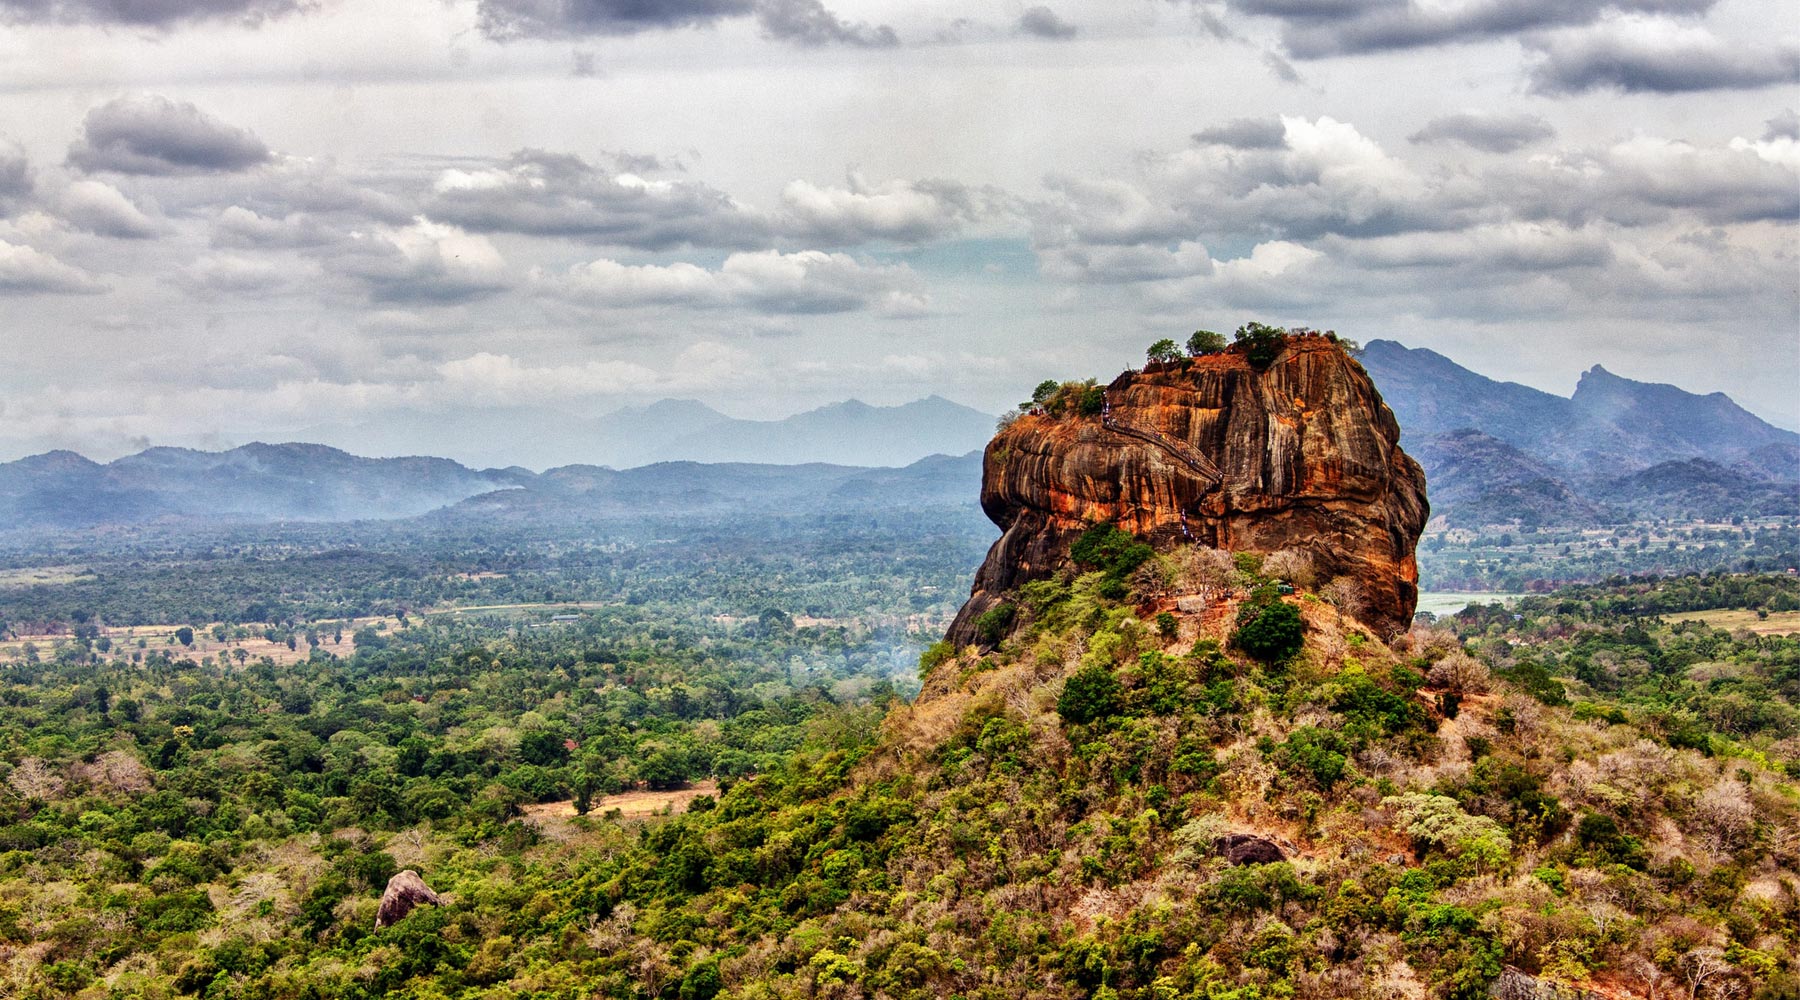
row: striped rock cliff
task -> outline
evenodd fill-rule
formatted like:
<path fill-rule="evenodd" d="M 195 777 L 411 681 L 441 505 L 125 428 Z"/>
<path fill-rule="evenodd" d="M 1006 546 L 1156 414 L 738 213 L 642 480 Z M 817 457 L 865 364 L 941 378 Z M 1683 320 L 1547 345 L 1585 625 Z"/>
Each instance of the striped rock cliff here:
<path fill-rule="evenodd" d="M 1332 339 L 1309 335 L 1287 337 L 1278 356 L 1260 371 L 1237 349 L 1123 374 L 1106 389 L 1104 413 L 1096 416 L 1025 414 L 999 432 L 986 447 L 981 501 L 985 512 L 1003 531 L 978 573 L 971 596 L 954 621 L 948 638 L 960 644 L 974 641 L 976 619 L 1021 584 L 1068 568 L 1070 543 L 1094 523 L 1111 522 L 1164 550 L 1188 543 L 1259 554 L 1297 547 L 1311 554 L 1321 580 L 1344 575 L 1359 583 L 1366 602 L 1365 622 L 1383 634 L 1407 627 L 1415 609 L 1418 581 L 1414 550 L 1429 513 L 1421 467 L 1398 447 L 1400 427 L 1361 366 Z"/>

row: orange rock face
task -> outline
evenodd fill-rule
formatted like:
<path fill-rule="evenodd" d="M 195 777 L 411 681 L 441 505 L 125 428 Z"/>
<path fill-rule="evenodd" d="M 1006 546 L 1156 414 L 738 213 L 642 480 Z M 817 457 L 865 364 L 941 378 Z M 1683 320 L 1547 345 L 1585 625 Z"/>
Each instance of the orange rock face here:
<path fill-rule="evenodd" d="M 1311 554 L 1321 580 L 1347 575 L 1360 585 L 1366 602 L 1365 622 L 1383 634 L 1409 626 L 1417 599 L 1416 545 L 1429 513 L 1423 471 L 1398 447 L 1399 425 L 1362 368 L 1332 340 L 1290 336 L 1278 358 L 1260 372 L 1235 350 L 1120 376 L 1107 390 L 1106 413 L 1099 417 L 1025 415 L 1001 432 L 986 446 L 982 508 L 1003 531 L 978 573 L 972 595 L 949 630 L 952 642 L 972 642 L 975 619 L 1021 584 L 1068 568 L 1070 543 L 1093 523 L 1112 522 L 1163 549 L 1198 543 L 1240 553 L 1301 549 Z"/>

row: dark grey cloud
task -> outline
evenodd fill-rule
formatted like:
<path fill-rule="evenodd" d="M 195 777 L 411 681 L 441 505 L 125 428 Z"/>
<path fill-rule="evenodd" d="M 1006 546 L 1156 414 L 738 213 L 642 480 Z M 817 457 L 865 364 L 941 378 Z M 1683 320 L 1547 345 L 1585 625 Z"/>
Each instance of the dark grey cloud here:
<path fill-rule="evenodd" d="M 1073 39 L 1078 33 L 1077 25 L 1062 20 L 1049 6 L 1032 6 L 1023 11 L 1016 25 L 1016 29 L 1021 33 L 1041 38 L 1057 40 Z"/>
<path fill-rule="evenodd" d="M 1763 137 L 1764 141 L 1772 141 L 1781 138 L 1800 140 L 1800 115 L 1791 109 L 1786 109 L 1766 121 L 1766 127 Z"/>
<path fill-rule="evenodd" d="M 68 161 L 82 170 L 154 175 L 227 173 L 249 169 L 271 160 L 271 151 L 253 134 L 212 117 L 190 103 L 173 101 L 157 95 L 135 95 L 119 98 L 91 110 L 86 117 L 82 136 L 69 148 Z"/>
<path fill-rule="evenodd" d="M 318 5 L 311 0 L 0 0 L 0 23 L 61 23 L 110 24 L 158 28 L 170 28 L 186 24 L 210 21 L 232 21 L 255 24 L 269 19 L 312 10 Z"/>
<path fill-rule="evenodd" d="M 1243 13 L 1271 17 L 1283 22 L 1282 41 L 1288 53 L 1303 59 L 1480 41 L 1554 28 L 1592 24 L 1611 11 L 1683 15 L 1704 13 L 1717 0 L 1480 0 L 1454 5 L 1428 4 L 1406 0 L 1229 0 L 1231 8 Z"/>
<path fill-rule="evenodd" d="M 1651 226 L 1686 217 L 1713 225 L 1763 221 L 1788 221 L 1800 217 L 1800 188 L 1791 167 L 1764 158 L 1750 148 L 1699 147 L 1640 135 L 1599 151 L 1568 152 L 1545 162 L 1503 165 L 1484 175 L 1483 184 L 1491 197 L 1515 217 L 1532 220 L 1555 220 L 1575 228 L 1599 221 L 1626 227 Z"/>
<path fill-rule="evenodd" d="M 0 140 L 0 216 L 11 214 L 23 206 L 34 190 L 33 173 L 28 159 L 22 147 L 13 142 Z"/>
<path fill-rule="evenodd" d="M 1239 118 L 1192 133 L 1192 138 L 1195 143 L 1206 146 L 1219 146 L 1240 149 L 1280 149 L 1286 145 L 1285 126 L 1278 118 Z"/>
<path fill-rule="evenodd" d="M 1414 143 L 1457 143 L 1487 152 L 1510 153 L 1533 143 L 1551 138 L 1556 134 L 1554 128 L 1541 117 L 1527 114 L 1502 114 L 1462 113 L 1433 119 L 1408 138 Z"/>
<path fill-rule="evenodd" d="M 756 11 L 763 31 L 768 37 L 809 47 L 837 44 L 871 48 L 895 47 L 900 43 L 892 27 L 884 25 L 872 26 L 860 23 L 849 24 L 824 7 L 820 0 L 761 0 Z"/>
<path fill-rule="evenodd" d="M 709 26 L 724 20 L 756 15 L 766 37 L 806 46 L 841 44 L 862 47 L 890 47 L 899 44 L 893 28 L 847 22 L 825 7 L 820 0 L 478 0 L 478 21 L 481 32 L 494 40 L 561 39 L 634 34 L 649 31 Z"/>
<path fill-rule="evenodd" d="M 508 232 L 574 239 L 592 243 L 655 250 L 687 246 L 743 248 L 765 244 L 770 229 L 765 221 L 742 208 L 723 192 L 692 179 L 648 180 L 631 173 L 612 173 L 577 156 L 524 149 L 498 165 L 481 169 L 444 171 L 426 205 L 428 216 L 480 232 Z"/>
<path fill-rule="evenodd" d="M 1703 30 L 1655 21 L 1621 21 L 1585 31 L 1552 35 L 1531 42 L 1541 58 L 1531 75 L 1531 89 L 1541 93 L 1559 94 L 1611 89 L 1632 92 L 1670 93 L 1756 88 L 1800 81 L 1800 46 L 1727 46 Z"/>
<path fill-rule="evenodd" d="M 1296 68 L 1287 60 L 1273 51 L 1263 53 L 1262 61 L 1275 77 L 1287 83 L 1298 84 L 1304 82 Z"/>
<path fill-rule="evenodd" d="M 605 35 L 628 35 L 646 31 L 707 25 L 725 18 L 745 16 L 753 12 L 753 0 L 480 0 L 478 7 L 479 29 L 490 38 L 505 40 L 524 38 L 569 38 Z"/>

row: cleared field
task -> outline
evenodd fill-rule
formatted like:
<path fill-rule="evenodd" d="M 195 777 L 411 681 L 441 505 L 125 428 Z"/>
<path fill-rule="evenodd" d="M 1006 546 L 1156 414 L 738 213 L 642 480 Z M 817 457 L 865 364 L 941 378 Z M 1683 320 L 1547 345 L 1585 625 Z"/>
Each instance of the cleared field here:
<path fill-rule="evenodd" d="M 580 602 L 526 603 L 460 606 L 447 606 L 430 609 L 428 614 L 461 614 L 479 612 L 518 611 L 522 612 L 591 609 L 612 606 L 619 602 L 586 601 Z"/>
<path fill-rule="evenodd" d="M 1746 629 L 1758 635 L 1781 635 L 1800 633 L 1800 611 L 1788 611 L 1770 612 L 1766 619 L 1758 617 L 1757 612 L 1742 609 L 1683 612 L 1661 616 L 1663 621 L 1671 624 L 1683 621 L 1702 621 L 1711 627 L 1731 630 Z"/>
<path fill-rule="evenodd" d="M 283 642 L 272 642 L 260 635 L 221 642 L 213 638 L 210 625 L 194 626 L 193 644 L 185 648 L 173 639 L 179 626 L 164 625 L 103 628 L 100 635 L 112 640 L 115 648 L 111 654 L 163 651 L 178 659 L 184 657 L 201 659 L 225 652 L 237 659 L 235 650 L 243 650 L 245 663 L 267 657 L 278 665 L 286 665 L 308 659 L 311 647 L 301 637 L 292 650 Z M 369 617 L 344 622 L 342 643 L 334 643 L 330 633 L 321 634 L 321 649 L 348 656 L 353 650 L 351 635 L 356 630 L 385 625 L 384 631 L 391 632 L 400 628 L 398 619 Z M 35 645 L 43 657 L 51 656 L 56 641 L 69 639 L 69 635 L 21 635 L 0 644 L 0 657 L 22 656 L 26 643 Z M 145 644 L 140 651 L 139 640 Z"/>
<path fill-rule="evenodd" d="M 665 809 L 671 814 L 683 813 L 691 801 L 701 795 L 716 795 L 718 790 L 716 781 L 709 779 L 693 783 L 688 788 L 668 791 L 631 791 L 609 796 L 594 798 L 588 816 L 597 819 L 607 818 L 609 811 L 618 810 L 617 820 L 642 820 L 661 814 Z M 572 800 L 525 805 L 522 811 L 527 822 L 537 827 L 545 836 L 558 841 L 570 839 L 577 832 L 569 823 L 578 815 Z"/>
<path fill-rule="evenodd" d="M 0 569 L 0 589 L 22 588 L 43 585 L 63 585 L 93 576 L 86 567 L 75 565 Z"/>

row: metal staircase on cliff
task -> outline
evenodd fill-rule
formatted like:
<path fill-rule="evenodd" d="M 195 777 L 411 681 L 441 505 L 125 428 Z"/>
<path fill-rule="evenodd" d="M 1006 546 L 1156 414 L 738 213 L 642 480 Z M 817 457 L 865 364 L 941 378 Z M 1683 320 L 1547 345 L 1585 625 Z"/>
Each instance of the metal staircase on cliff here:
<path fill-rule="evenodd" d="M 1103 396 L 1102 416 L 1102 426 L 1117 433 L 1144 441 L 1162 449 L 1200 475 L 1210 480 L 1213 486 L 1223 485 L 1225 479 L 1223 472 L 1208 458 L 1186 443 L 1178 441 L 1157 431 L 1131 426 L 1116 419 L 1112 414 L 1110 403 L 1110 392 Z M 1186 531 L 1185 517 L 1183 523 L 1184 535 Z"/>

